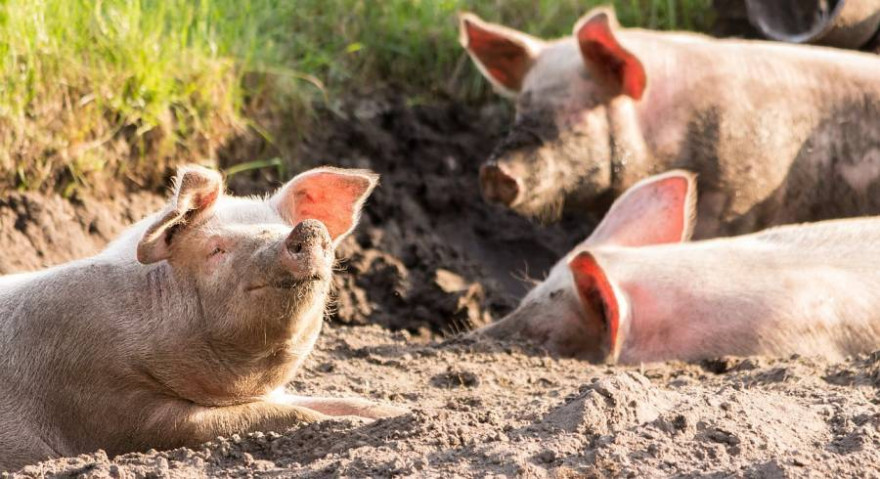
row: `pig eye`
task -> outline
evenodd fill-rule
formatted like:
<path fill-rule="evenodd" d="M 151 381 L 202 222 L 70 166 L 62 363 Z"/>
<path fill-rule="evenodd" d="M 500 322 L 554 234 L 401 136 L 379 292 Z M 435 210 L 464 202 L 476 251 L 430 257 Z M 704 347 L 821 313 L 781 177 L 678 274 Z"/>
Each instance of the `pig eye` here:
<path fill-rule="evenodd" d="M 213 257 L 226 252 L 225 250 L 218 246 L 216 247 L 215 247 L 209 255 L 209 257 Z"/>

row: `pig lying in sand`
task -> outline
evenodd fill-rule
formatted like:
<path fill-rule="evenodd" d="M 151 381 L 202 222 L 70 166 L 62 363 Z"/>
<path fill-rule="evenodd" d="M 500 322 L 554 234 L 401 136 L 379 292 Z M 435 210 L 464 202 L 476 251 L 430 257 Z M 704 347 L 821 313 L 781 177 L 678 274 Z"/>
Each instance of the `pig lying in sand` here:
<path fill-rule="evenodd" d="M 110 455 L 129 451 L 195 445 L 223 435 L 259 430 L 278 430 L 339 414 L 374 418 L 401 413 L 399 409 L 356 399 L 305 398 L 285 394 L 283 387 L 312 349 L 321 328 L 329 290 L 335 245 L 354 228 L 363 203 L 375 185 L 377 176 L 367 171 L 323 168 L 301 173 L 268 199 L 225 197 L 222 177 L 213 171 L 195 167 L 180 169 L 168 207 L 137 224 L 97 256 L 34 273 L 7 276 L 0 279 L 0 471 L 49 458 L 105 449 Z"/>
<path fill-rule="evenodd" d="M 535 287 L 509 316 L 475 333 L 501 338 L 520 333 L 556 353 L 581 357 L 596 362 L 638 363 L 671 359 L 691 360 L 724 355 L 781 355 L 795 353 L 835 358 L 880 349 L 880 222 L 880 218 L 849 219 L 780 227 L 741 237 L 685 243 L 694 227 L 696 195 L 693 174 L 677 170 L 639 182 L 617 200 L 591 236 L 554 266 L 546 280 Z"/>
<path fill-rule="evenodd" d="M 618 28 L 612 9 L 595 9 L 576 23 L 573 36 L 550 42 L 483 21 L 471 14 L 461 15 L 461 42 L 484 75 L 503 94 L 515 100 L 517 114 L 512 129 L 480 171 L 484 197 L 545 221 L 556 219 L 563 210 L 579 212 L 589 208 L 603 208 L 640 179 L 675 168 L 698 172 L 701 193 L 696 238 L 752 232 L 771 225 L 880 213 L 880 57 L 866 53 L 758 41 L 718 40 L 699 35 Z"/>

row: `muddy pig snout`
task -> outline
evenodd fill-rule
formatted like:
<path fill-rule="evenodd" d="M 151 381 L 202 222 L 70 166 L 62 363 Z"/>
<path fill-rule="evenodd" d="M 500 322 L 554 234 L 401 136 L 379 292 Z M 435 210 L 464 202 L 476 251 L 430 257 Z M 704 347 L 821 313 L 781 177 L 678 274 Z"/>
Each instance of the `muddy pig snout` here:
<path fill-rule="evenodd" d="M 521 192 L 521 181 L 517 178 L 503 165 L 495 161 L 491 161 L 484 164 L 480 169 L 480 182 L 483 195 L 486 200 L 490 202 L 500 203 L 506 206 L 512 206 L 518 198 Z"/>
<path fill-rule="evenodd" d="M 297 224 L 285 240 L 285 247 L 282 256 L 283 262 L 289 271 L 298 279 L 306 279 L 321 275 L 327 266 L 332 253 L 332 242 L 326 226 L 318 220 L 308 219 Z"/>

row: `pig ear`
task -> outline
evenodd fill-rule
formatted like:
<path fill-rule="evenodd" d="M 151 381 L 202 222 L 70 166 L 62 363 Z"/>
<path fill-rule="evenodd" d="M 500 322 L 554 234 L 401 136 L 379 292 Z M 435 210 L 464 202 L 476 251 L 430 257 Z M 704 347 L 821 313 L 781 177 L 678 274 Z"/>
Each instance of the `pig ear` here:
<path fill-rule="evenodd" d="M 605 337 L 602 342 L 605 346 L 605 362 L 616 363 L 623 339 L 621 331 L 621 322 L 625 312 L 626 304 L 591 253 L 585 251 L 580 253 L 569 262 L 569 267 L 572 273 L 575 287 L 582 306 L 586 311 L 587 319 L 598 318 L 604 325 Z"/>
<path fill-rule="evenodd" d="M 335 245 L 351 231 L 358 220 L 364 202 L 378 182 L 378 174 L 365 170 L 324 167 L 310 170 L 299 175 L 290 181 L 270 199 L 270 203 L 289 224 L 294 225 L 306 219 L 315 219 L 321 221 L 327 228 Z"/>
<path fill-rule="evenodd" d="M 147 230 L 137 246 L 137 260 L 143 264 L 150 264 L 169 258 L 171 254 L 171 247 L 174 236 L 181 228 L 191 224 L 209 213 L 222 193 L 224 188 L 222 176 L 217 171 L 197 166 L 186 166 L 179 169 L 174 181 L 173 194 L 168 206 L 155 222 Z"/>
<path fill-rule="evenodd" d="M 688 240 L 692 234 L 696 215 L 696 176 L 692 173 L 682 170 L 675 170 L 648 178 L 634 185 L 615 201 L 604 218 L 584 244 L 595 245 L 610 244 L 622 246 L 642 246 L 655 244 L 674 243 Z"/>
<path fill-rule="evenodd" d="M 540 40 L 520 32 L 498 25 L 487 23 L 472 13 L 461 13 L 459 17 L 460 29 L 459 42 L 466 50 L 481 72 L 493 85 L 500 94 L 513 98 L 521 88 L 524 79 L 543 45 Z"/>
<path fill-rule="evenodd" d="M 647 79 L 644 67 L 638 58 L 619 43 L 614 33 L 618 26 L 613 10 L 606 8 L 598 8 L 593 10 L 579 20 L 574 29 L 574 35 L 578 42 L 583 59 L 588 69 L 622 93 L 636 100 L 640 100 L 646 87 Z"/>

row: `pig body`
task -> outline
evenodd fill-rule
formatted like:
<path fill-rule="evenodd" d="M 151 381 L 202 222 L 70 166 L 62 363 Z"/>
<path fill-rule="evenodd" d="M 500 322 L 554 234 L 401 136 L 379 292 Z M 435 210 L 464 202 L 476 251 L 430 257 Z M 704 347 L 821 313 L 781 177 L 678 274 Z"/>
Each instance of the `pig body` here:
<path fill-rule="evenodd" d="M 547 278 L 525 297 L 516 312 L 478 333 L 501 337 L 520 332 L 559 354 L 579 356 L 594 361 L 633 363 L 674 359 L 691 360 L 728 355 L 782 355 L 794 353 L 838 359 L 847 355 L 869 352 L 880 347 L 880 251 L 875 246 L 880 239 L 880 218 L 863 218 L 784 226 L 740 237 L 679 243 L 688 237 L 688 218 L 694 211 L 681 200 L 694 193 L 672 195 L 655 191 L 674 189 L 693 181 L 688 174 L 672 173 L 640 182 L 614 205 L 595 233 L 556 265 Z M 635 201 L 646 194 L 651 201 Z"/>
<path fill-rule="evenodd" d="M 355 224 L 360 207 L 375 183 L 374 175 L 354 170 L 321 169 L 302 174 L 269 199 L 224 197 L 221 177 L 213 171 L 197 168 L 181 170 L 173 199 L 165 209 L 135 225 L 97 256 L 38 272 L 0 277 L 0 432 L 0 471 L 50 458 L 104 449 L 111 455 L 128 451 L 195 445 L 221 435 L 259 430 L 279 430 L 332 415 L 383 416 L 400 411 L 355 399 L 300 398 L 284 393 L 283 387 L 310 352 L 320 332 L 329 289 L 334 246 Z"/>
<path fill-rule="evenodd" d="M 640 179 L 678 167 L 698 173 L 701 194 L 696 238 L 752 232 L 771 225 L 880 213 L 880 56 L 818 47 L 740 40 L 719 40 L 699 35 L 617 28 L 612 11 L 601 9 L 589 14 L 576 25 L 573 37 L 547 42 L 482 21 L 471 15 L 462 16 L 462 41 L 477 64 L 498 89 L 516 100 L 517 118 L 507 139 L 501 143 L 480 174 L 484 195 L 519 212 L 547 220 L 555 219 L 563 210 L 580 211 L 599 205 L 604 207 Z"/>
<path fill-rule="evenodd" d="M 880 251 L 873 247 L 880 239 L 880 221 L 873 219 L 852 219 L 805 225 L 781 227 L 757 234 L 732 239 L 645 247 L 600 249 L 594 252 L 595 258 L 629 295 L 631 322 L 620 353 L 620 361 L 627 363 L 672 359 L 690 360 L 723 355 L 747 356 L 760 354 L 781 355 L 796 353 L 808 356 L 824 356 L 836 359 L 849 355 L 874 351 L 880 344 Z"/>

